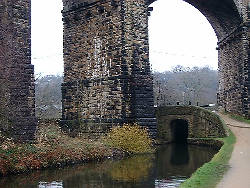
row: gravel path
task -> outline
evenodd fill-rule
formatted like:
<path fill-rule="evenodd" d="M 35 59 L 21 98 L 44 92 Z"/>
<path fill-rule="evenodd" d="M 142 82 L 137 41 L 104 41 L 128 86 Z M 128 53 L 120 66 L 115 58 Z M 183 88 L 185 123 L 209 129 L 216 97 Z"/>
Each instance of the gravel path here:
<path fill-rule="evenodd" d="M 228 125 L 235 135 L 237 140 L 233 151 L 232 156 L 229 162 L 230 168 L 226 174 L 224 176 L 222 180 L 218 185 L 217 188 L 250 188 L 250 125 L 246 123 L 240 122 L 230 118 L 229 117 L 225 115 L 219 114 L 224 121 Z"/>

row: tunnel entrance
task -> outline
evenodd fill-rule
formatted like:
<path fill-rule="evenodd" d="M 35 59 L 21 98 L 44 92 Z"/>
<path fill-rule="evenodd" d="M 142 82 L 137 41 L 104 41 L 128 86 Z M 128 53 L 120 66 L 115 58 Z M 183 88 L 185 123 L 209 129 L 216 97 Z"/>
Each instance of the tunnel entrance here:
<path fill-rule="evenodd" d="M 188 133 L 188 122 L 186 120 L 180 119 L 176 119 L 171 122 L 171 127 L 172 141 L 176 143 L 187 143 Z"/>

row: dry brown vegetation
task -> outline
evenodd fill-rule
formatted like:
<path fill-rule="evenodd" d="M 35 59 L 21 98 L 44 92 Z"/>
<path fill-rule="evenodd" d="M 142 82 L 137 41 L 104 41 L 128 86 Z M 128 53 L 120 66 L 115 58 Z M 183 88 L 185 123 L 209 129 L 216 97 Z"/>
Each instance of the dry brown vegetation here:
<path fill-rule="evenodd" d="M 62 132 L 61 130 L 55 121 L 49 121 L 52 123 L 40 123 L 39 128 L 36 134 L 36 139 L 35 143 L 29 144 L 20 144 L 14 143 L 12 139 L 6 137 L 0 134 L 0 175 L 4 175 L 23 172 L 51 167 L 60 167 L 65 165 L 85 162 L 91 160 L 98 160 L 113 156 L 114 154 L 135 153 L 144 153 L 152 150 L 151 146 L 152 140 L 147 136 L 147 131 L 139 128 L 139 126 L 127 126 L 114 128 L 108 136 L 99 140 L 92 141 L 79 137 L 73 138 Z M 125 137 L 125 133 L 128 135 Z"/>

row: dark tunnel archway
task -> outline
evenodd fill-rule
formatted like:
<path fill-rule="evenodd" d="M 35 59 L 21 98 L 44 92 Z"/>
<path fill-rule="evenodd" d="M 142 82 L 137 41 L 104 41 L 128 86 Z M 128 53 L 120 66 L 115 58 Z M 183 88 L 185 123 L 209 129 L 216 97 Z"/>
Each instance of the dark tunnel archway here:
<path fill-rule="evenodd" d="M 171 128 L 172 142 L 181 143 L 185 143 L 187 142 L 188 134 L 188 122 L 187 120 L 179 119 L 175 119 L 177 120 L 173 120 L 170 125 Z"/>

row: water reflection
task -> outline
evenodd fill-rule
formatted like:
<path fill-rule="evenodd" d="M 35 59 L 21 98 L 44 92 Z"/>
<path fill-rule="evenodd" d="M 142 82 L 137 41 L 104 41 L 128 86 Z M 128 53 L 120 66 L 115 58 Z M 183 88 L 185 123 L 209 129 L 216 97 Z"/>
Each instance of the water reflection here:
<path fill-rule="evenodd" d="M 161 187 L 169 188 L 176 187 L 193 173 L 198 168 L 204 163 L 209 161 L 217 151 L 208 148 L 186 145 L 182 146 L 173 144 L 160 147 L 154 155 L 142 155 L 130 157 L 119 161 L 112 161 L 110 160 L 71 167 L 67 167 L 62 169 L 39 171 L 26 175 L 13 176 L 6 178 L 1 178 L 0 181 L 1 188 L 10 188 L 14 187 L 31 188 L 35 187 L 44 188 L 79 188 L 77 187 L 86 188 L 163 188 Z"/>
<path fill-rule="evenodd" d="M 189 163 L 189 154 L 188 145 L 186 144 L 173 144 L 171 147 L 171 160 L 170 158 L 171 164 L 176 165 L 184 165 Z"/>
<path fill-rule="evenodd" d="M 111 163 L 110 174 L 111 178 L 116 181 L 131 182 L 141 181 L 149 176 L 149 172 L 151 171 L 154 155 L 138 155 L 140 156 L 135 156 L 131 158 L 129 158 L 119 161 L 117 161 L 112 164 Z"/>
<path fill-rule="evenodd" d="M 175 188 L 177 187 L 186 180 L 186 177 L 173 177 L 167 180 L 155 180 L 155 188 Z"/>
<path fill-rule="evenodd" d="M 39 182 L 38 188 L 63 188 L 63 182 L 62 181 L 58 182 L 56 181 L 54 181 L 50 183 L 46 182 Z"/>

